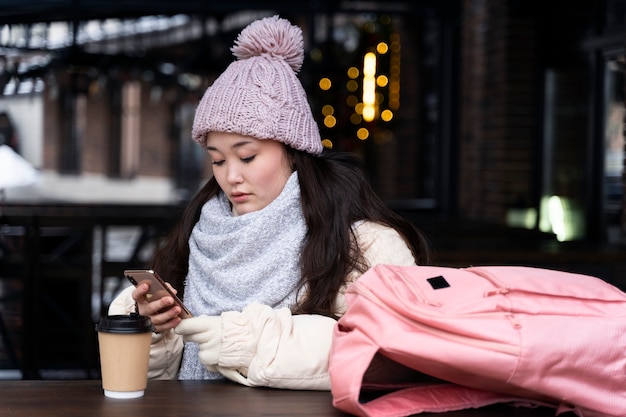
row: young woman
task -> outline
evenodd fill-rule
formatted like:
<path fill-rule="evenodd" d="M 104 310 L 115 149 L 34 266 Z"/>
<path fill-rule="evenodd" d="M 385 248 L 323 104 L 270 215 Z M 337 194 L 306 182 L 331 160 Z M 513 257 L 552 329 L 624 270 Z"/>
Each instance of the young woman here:
<path fill-rule="evenodd" d="M 139 313 L 150 317 L 155 328 L 150 365 L 150 378 L 212 379 L 225 377 L 246 385 L 299 389 L 330 389 L 328 358 L 335 319 L 345 312 L 344 289 L 369 268 L 380 263 L 410 265 L 428 262 L 428 249 L 424 237 L 411 224 L 386 207 L 369 186 L 358 159 L 351 154 L 323 151 L 319 133 L 297 74 L 304 60 L 302 30 L 277 16 L 255 21 L 241 32 L 232 50 L 237 58 L 207 90 L 196 112 L 191 136 L 207 149 L 213 165 L 213 176 L 190 202 L 177 227 L 155 254 L 149 266 L 170 282 L 196 317 L 180 320 L 180 309 L 169 296 L 152 302 L 146 298 L 147 284 L 128 288 L 110 305 L 109 314 L 126 314 L 137 309 Z"/>

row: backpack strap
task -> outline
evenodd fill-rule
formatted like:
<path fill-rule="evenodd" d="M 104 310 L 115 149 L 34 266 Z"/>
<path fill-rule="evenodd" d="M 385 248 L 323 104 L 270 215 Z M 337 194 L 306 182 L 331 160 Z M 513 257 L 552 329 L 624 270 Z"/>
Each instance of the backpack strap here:
<path fill-rule="evenodd" d="M 391 392 L 366 403 L 360 402 L 349 411 L 361 416 L 392 417 L 402 417 L 426 412 L 431 413 L 445 412 L 471 408 L 477 408 L 498 403 L 510 403 L 517 406 L 536 406 L 540 404 L 526 400 L 501 394 L 448 383 L 449 384 L 418 385 Z M 337 407 L 342 408 L 337 403 Z"/>

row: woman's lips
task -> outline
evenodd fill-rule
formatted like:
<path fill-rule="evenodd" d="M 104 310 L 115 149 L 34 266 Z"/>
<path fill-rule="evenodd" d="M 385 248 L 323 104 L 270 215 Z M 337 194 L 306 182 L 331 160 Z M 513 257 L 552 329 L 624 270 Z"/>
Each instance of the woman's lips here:
<path fill-rule="evenodd" d="M 249 195 L 250 194 L 245 193 L 241 193 L 237 192 L 238 193 L 232 193 L 231 195 L 231 199 L 233 203 L 242 203 L 246 201 L 248 199 Z"/>

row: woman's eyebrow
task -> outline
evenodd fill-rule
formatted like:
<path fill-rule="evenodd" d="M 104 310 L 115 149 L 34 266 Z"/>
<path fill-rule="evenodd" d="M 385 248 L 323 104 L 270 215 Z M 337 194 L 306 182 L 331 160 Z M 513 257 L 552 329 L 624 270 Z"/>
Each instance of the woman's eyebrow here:
<path fill-rule="evenodd" d="M 251 141 L 245 140 L 238 142 L 234 144 L 233 144 L 232 148 L 238 148 L 251 143 Z"/>
<path fill-rule="evenodd" d="M 245 140 L 236 143 L 232 145 L 232 148 L 238 148 L 250 143 L 252 142 L 250 141 Z M 218 149 L 214 146 L 207 146 L 206 149 L 209 150 L 218 151 Z"/>

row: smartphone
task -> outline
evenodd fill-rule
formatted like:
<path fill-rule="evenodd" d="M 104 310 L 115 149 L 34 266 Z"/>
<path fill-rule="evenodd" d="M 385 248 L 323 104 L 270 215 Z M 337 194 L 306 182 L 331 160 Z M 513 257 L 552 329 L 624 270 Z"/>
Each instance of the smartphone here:
<path fill-rule="evenodd" d="M 172 297 L 177 305 L 181 307 L 181 312 L 179 316 L 183 319 L 193 317 L 192 313 L 187 308 L 183 303 L 157 273 L 151 270 L 125 270 L 124 274 L 126 277 L 135 287 L 144 282 L 148 283 L 150 288 L 147 294 L 147 297 L 152 300 L 156 300 L 168 295 Z"/>

